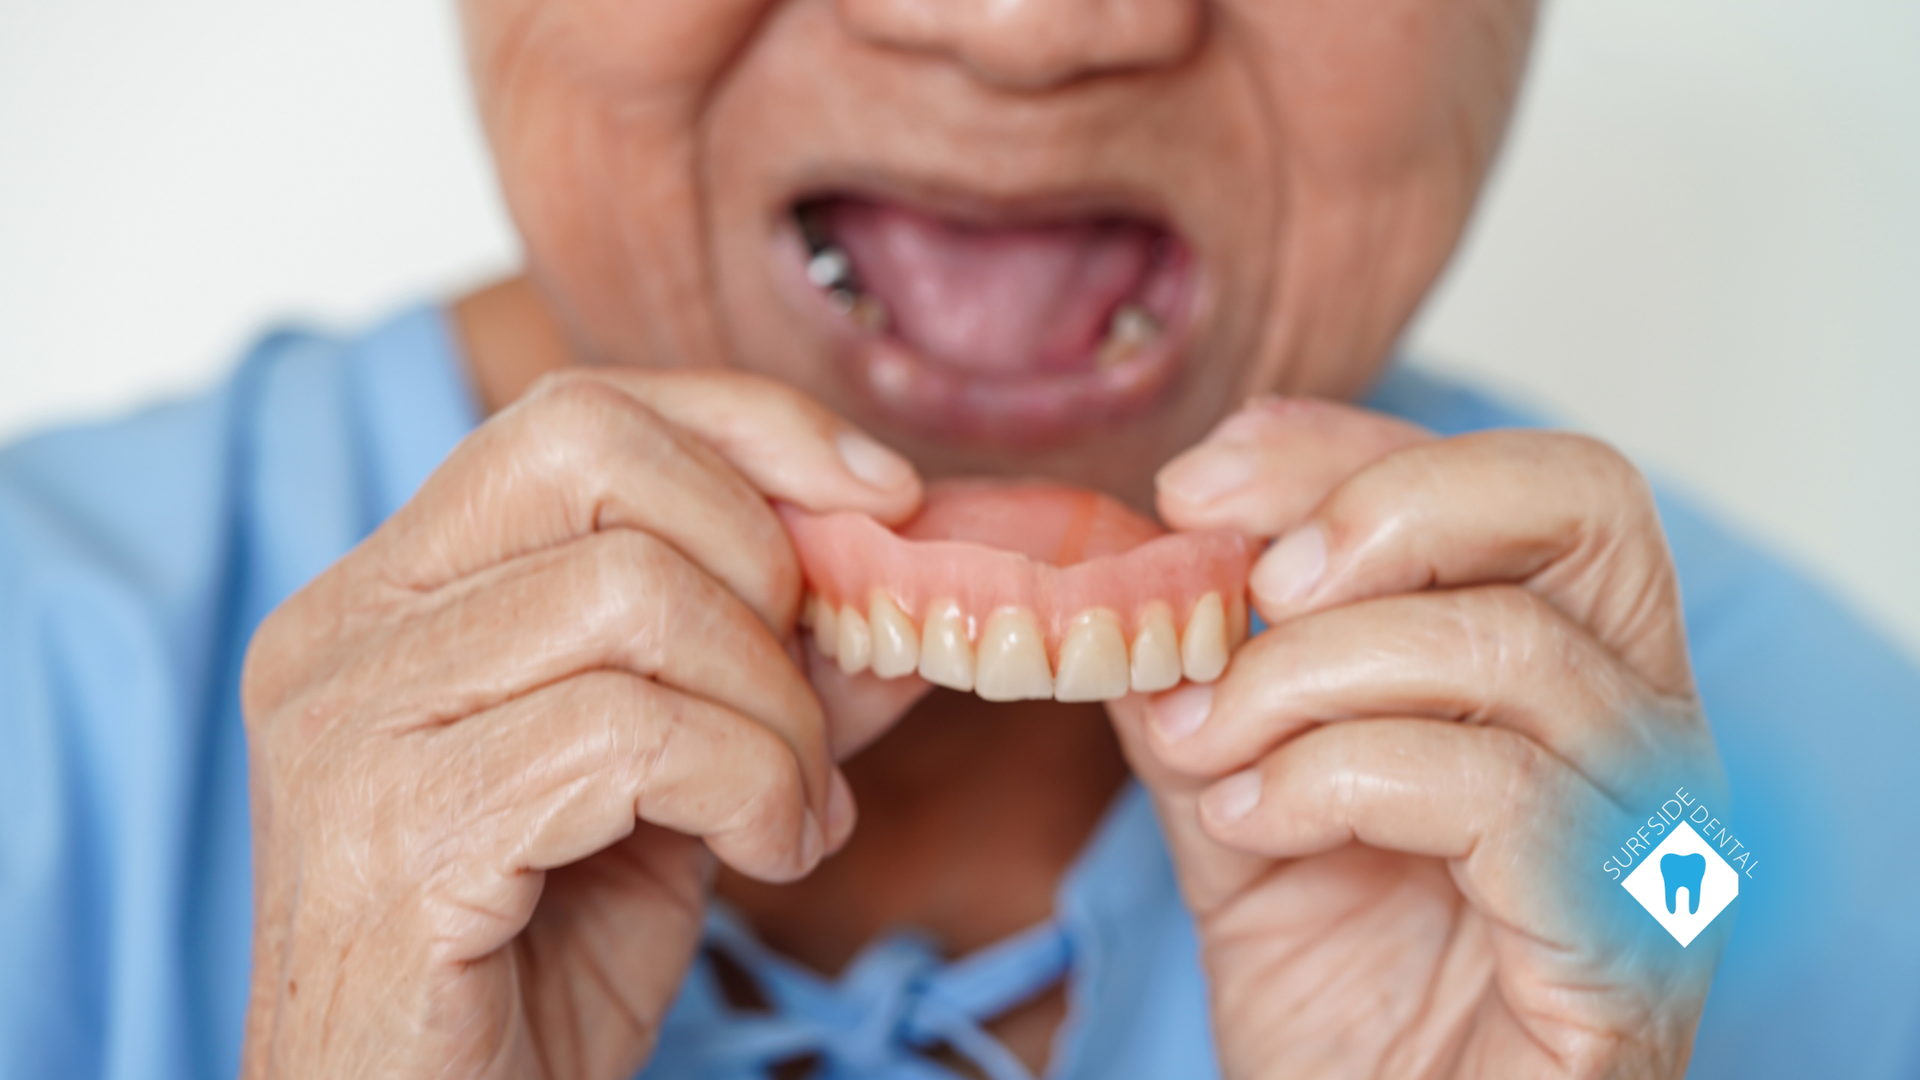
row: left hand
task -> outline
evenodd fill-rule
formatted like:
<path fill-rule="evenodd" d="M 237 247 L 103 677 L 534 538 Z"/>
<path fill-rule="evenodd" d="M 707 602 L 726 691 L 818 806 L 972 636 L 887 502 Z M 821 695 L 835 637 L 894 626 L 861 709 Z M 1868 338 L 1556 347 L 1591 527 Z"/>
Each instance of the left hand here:
<path fill-rule="evenodd" d="M 1133 767 L 1153 794 L 1201 938 L 1221 1064 L 1227 1077 L 1681 1077 L 1728 923 L 1720 919 L 1683 951 L 1599 867 L 1678 781 L 1712 800 L 1725 784 L 1690 672 L 1675 573 L 1647 484 L 1619 454 L 1585 437 L 1509 430 L 1440 440 L 1387 417 L 1316 401 L 1266 401 L 1249 406 L 1160 476 L 1161 512 L 1175 528 L 1231 527 L 1280 539 L 1254 569 L 1251 600 L 1271 628 L 1241 648 L 1221 681 L 1111 707 Z"/>

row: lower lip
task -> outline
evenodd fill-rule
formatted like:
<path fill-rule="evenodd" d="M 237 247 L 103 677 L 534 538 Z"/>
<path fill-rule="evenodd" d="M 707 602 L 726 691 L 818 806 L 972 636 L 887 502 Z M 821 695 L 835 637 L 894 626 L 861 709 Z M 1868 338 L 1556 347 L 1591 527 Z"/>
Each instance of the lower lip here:
<path fill-rule="evenodd" d="M 1178 298 L 1163 329 L 1151 342 L 1117 364 L 1093 370 L 1006 375 L 962 371 L 924 360 L 891 336 L 863 331 L 839 312 L 805 274 L 806 248 L 790 221 L 777 239 L 776 261 L 786 290 L 835 345 L 837 371 L 854 396 L 905 435 L 951 443 L 1038 450 L 1068 444 L 1147 412 L 1171 396 L 1182 370 L 1194 321 L 1196 274 L 1191 254 L 1182 254 L 1175 268 Z"/>

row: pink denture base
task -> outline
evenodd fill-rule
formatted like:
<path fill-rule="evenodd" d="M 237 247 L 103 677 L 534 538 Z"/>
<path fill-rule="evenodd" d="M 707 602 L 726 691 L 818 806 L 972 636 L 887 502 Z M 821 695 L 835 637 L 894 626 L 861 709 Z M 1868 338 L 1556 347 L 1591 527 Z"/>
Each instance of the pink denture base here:
<path fill-rule="evenodd" d="M 1169 533 L 1154 522 L 1100 493 L 1048 482 L 967 480 L 930 483 L 921 512 L 896 531 L 859 512 L 816 514 L 786 505 L 779 506 L 811 590 L 832 606 L 864 609 L 875 589 L 887 596 L 917 623 L 937 604 L 956 603 L 967 619 L 969 637 L 978 638 L 982 622 L 997 611 L 1014 607 L 1033 613 L 1055 657 L 1073 618 L 1090 609 L 1107 609 L 1124 622 L 1129 635 L 1138 632 L 1142 611 L 1155 602 L 1164 603 L 1181 625 L 1208 593 L 1221 596 L 1233 644 L 1245 634 L 1245 586 L 1256 547 L 1246 536 L 1228 531 Z"/>

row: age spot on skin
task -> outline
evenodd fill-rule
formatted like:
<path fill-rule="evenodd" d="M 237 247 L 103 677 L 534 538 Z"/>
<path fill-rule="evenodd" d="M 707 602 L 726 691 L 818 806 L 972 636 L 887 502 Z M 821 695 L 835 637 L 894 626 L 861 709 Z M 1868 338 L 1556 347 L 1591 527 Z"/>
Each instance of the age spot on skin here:
<path fill-rule="evenodd" d="M 931 484 L 921 513 L 896 532 L 858 513 L 815 514 L 786 505 L 779 508 L 801 560 L 810 590 L 802 622 L 811 628 L 820 651 L 850 674 L 869 670 L 886 679 L 916 672 L 930 682 L 995 700 L 1103 701 L 1218 678 L 1247 632 L 1246 581 L 1256 550 L 1249 538 L 1225 531 L 1172 534 L 1099 493 L 1052 483 L 975 481 Z"/>

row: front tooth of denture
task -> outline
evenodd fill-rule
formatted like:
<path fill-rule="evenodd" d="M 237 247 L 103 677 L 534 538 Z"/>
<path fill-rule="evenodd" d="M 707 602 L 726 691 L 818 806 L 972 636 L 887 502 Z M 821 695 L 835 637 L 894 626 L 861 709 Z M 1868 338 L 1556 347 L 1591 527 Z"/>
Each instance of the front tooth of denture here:
<path fill-rule="evenodd" d="M 879 591 L 874 591 L 869 606 L 869 622 L 872 638 L 871 668 L 881 678 L 892 678 L 914 673 L 920 661 L 919 636 L 912 623 L 892 599 Z"/>
<path fill-rule="evenodd" d="M 1156 692 L 1176 686 L 1183 677 L 1180 640 L 1168 604 L 1156 601 L 1148 605 L 1142 610 L 1139 620 L 1140 628 L 1131 648 L 1131 688 L 1138 692 Z"/>
<path fill-rule="evenodd" d="M 838 620 L 836 611 L 830 602 L 821 598 L 816 607 L 813 619 L 813 627 L 817 649 L 823 657 L 830 659 L 835 657 L 838 645 Z"/>
<path fill-rule="evenodd" d="M 1126 695 L 1129 687 L 1127 647 L 1118 617 L 1105 609 L 1092 609 L 1079 614 L 1071 621 L 1060 650 L 1058 672 L 1054 680 L 1054 699 L 1064 702 L 1084 702 L 1113 700 Z"/>
<path fill-rule="evenodd" d="M 1006 701 L 1053 698 L 1054 688 L 1043 637 L 1033 612 L 1018 608 L 1001 608 L 990 617 L 981 635 L 977 653 L 975 692 L 989 701 Z"/>
<path fill-rule="evenodd" d="M 1182 639 L 1181 654 L 1185 675 L 1190 680 L 1203 683 L 1217 679 L 1224 670 L 1228 659 L 1226 622 L 1223 601 L 1218 593 L 1208 593 L 1195 606 Z"/>
<path fill-rule="evenodd" d="M 974 690 L 976 668 L 974 651 L 968 635 L 967 621 L 956 602 L 945 601 L 933 605 L 923 627 L 918 672 L 922 678 L 937 685 L 963 691 Z"/>
<path fill-rule="evenodd" d="M 842 671 L 849 675 L 859 673 L 868 667 L 872 653 L 872 638 L 867 619 L 855 609 L 847 607 L 840 610 L 837 621 L 837 658 Z"/>

